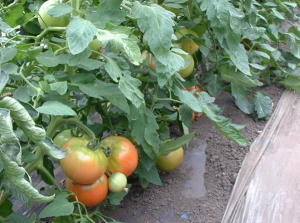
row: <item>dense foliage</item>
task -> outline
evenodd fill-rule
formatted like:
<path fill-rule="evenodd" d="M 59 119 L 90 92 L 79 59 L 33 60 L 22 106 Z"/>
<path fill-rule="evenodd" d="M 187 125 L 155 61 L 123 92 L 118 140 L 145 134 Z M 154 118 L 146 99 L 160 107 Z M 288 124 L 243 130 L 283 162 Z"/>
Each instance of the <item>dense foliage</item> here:
<path fill-rule="evenodd" d="M 30 210 L 34 201 L 48 204 L 39 214 L 28 215 L 28 222 L 53 216 L 55 222 L 92 222 L 99 218 L 106 222 L 114 220 L 102 215 L 98 208 L 91 214 L 74 195 L 69 199 L 69 192 L 55 181 L 53 162 L 57 163 L 66 156 L 66 152 L 53 143 L 54 136 L 66 129 L 72 129 L 72 137 L 88 136 L 91 141 L 86 146 L 95 150 L 104 138 L 110 135 L 117 135 L 129 139 L 135 146 L 138 152 L 138 164 L 131 177 L 137 178 L 144 189 L 149 183 L 162 185 L 155 163 L 157 156 L 164 156 L 188 144 L 194 134 L 189 132 L 193 116 L 198 113 L 211 120 L 225 137 L 245 147 L 250 143 L 238 132 L 243 126 L 236 125 L 222 115 L 222 110 L 213 102 L 221 91 L 229 92 L 240 110 L 258 120 L 270 116 L 272 109 L 272 100 L 259 90 L 260 86 L 278 83 L 300 93 L 299 71 L 300 51 L 300 32 L 294 24 L 299 20 L 298 1 L 262 0 L 154 0 L 150 1 L 102 0 L 75 0 L 65 1 L 51 0 L 46 8 L 41 6 L 45 0 L 0 0 L 0 94 L 0 221 L 5 222 L 11 219 L 17 222 L 25 217 L 12 212 L 12 197 L 19 200 Z M 46 184 L 54 185 L 56 189 L 44 188 L 43 192 L 33 187 L 29 174 L 36 170 Z M 103 205 L 117 205 L 127 193 L 123 190 L 117 193 L 109 192 Z M 182 136 L 171 140 L 169 125 L 174 124 L 180 128 Z"/>

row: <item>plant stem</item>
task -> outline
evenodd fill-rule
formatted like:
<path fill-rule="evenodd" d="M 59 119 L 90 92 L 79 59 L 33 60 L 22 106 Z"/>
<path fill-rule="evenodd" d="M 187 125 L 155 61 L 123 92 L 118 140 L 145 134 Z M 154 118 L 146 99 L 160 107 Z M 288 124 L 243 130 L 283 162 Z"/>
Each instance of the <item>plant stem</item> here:
<path fill-rule="evenodd" d="M 56 182 L 54 178 L 46 168 L 42 165 L 40 165 L 39 167 L 38 165 L 38 170 L 39 170 L 44 173 L 49 180 L 55 185 L 59 192 L 62 192 L 62 189 L 60 185 Z"/>
<path fill-rule="evenodd" d="M 80 128 L 88 134 L 91 139 L 95 139 L 96 138 L 94 132 L 92 131 L 80 121 L 78 117 L 76 118 L 65 118 L 58 116 L 52 116 L 51 119 L 50 123 L 46 132 L 46 135 L 51 138 L 54 136 L 56 131 L 61 125 L 66 124 L 73 124 Z"/>

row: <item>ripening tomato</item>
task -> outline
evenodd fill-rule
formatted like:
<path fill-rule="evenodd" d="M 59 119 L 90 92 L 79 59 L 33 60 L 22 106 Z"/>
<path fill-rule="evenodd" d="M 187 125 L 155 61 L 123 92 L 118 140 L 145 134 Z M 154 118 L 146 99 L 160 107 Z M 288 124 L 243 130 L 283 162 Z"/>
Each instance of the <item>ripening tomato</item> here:
<path fill-rule="evenodd" d="M 72 135 L 72 131 L 71 129 L 67 129 L 57 134 L 53 141 L 55 145 L 56 145 L 60 148 L 64 147 L 63 146 L 69 139 L 74 138 L 73 133 Z M 90 140 L 90 137 L 86 134 L 84 134 L 81 136 L 79 136 L 88 140 Z"/>
<path fill-rule="evenodd" d="M 66 189 L 76 194 L 78 200 L 88 207 L 94 206 L 102 202 L 106 197 L 108 193 L 108 181 L 107 177 L 104 173 L 100 178 L 93 183 L 88 185 L 77 183 L 68 178 L 66 180 Z M 76 198 L 73 194 L 69 197 L 74 201 L 76 201 Z"/>
<path fill-rule="evenodd" d="M 41 6 L 39 10 L 39 14 L 38 21 L 41 27 L 45 29 L 45 28 L 50 27 L 65 27 L 68 25 L 70 16 L 68 15 L 64 15 L 60 17 L 53 17 L 48 14 L 48 10 L 52 9 L 52 8 L 61 3 L 59 0 L 47 0 L 49 1 L 45 1 Z"/>
<path fill-rule="evenodd" d="M 187 91 L 191 91 L 195 90 L 197 92 L 195 93 L 200 93 L 201 91 L 200 87 L 196 85 L 197 86 L 195 86 L 188 88 L 187 87 Z M 196 94 L 193 95 L 197 98 L 198 98 L 198 95 Z"/>
<path fill-rule="evenodd" d="M 86 147 L 89 141 L 83 138 L 72 138 L 66 142 L 62 148 L 62 150 L 67 150 L 67 154 L 64 158 L 60 160 L 60 164 L 63 171 L 67 177 L 76 182 L 82 184 L 89 184 L 93 183 L 103 175 L 106 169 L 107 165 L 107 159 L 105 155 L 101 149 L 98 149 L 94 151 Z"/>
<path fill-rule="evenodd" d="M 182 147 L 180 147 L 180 148 L 172 152 L 165 156 L 158 156 L 156 160 L 156 165 L 159 170 L 166 172 L 170 172 L 174 170 L 180 166 L 183 160 L 184 155 L 184 151 Z"/>
<path fill-rule="evenodd" d="M 133 173 L 137 166 L 138 162 L 138 154 L 136 149 L 134 145 L 131 141 L 124 137 L 120 136 L 109 136 L 111 137 L 107 137 L 100 141 L 100 145 L 99 146 L 103 149 L 107 151 L 107 160 L 108 162 L 107 167 L 107 171 L 111 173 L 115 173 L 118 172 L 122 173 L 127 177 Z"/>

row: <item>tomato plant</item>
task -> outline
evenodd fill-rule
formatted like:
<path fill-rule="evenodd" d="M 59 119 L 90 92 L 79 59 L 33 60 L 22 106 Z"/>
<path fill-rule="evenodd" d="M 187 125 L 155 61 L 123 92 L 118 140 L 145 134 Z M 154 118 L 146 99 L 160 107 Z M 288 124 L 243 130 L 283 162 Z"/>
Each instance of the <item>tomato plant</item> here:
<path fill-rule="evenodd" d="M 100 142 L 99 147 L 100 147 L 106 151 L 107 155 L 107 169 L 110 173 L 114 173 L 118 172 L 122 173 L 127 177 L 131 175 L 133 173 L 137 166 L 138 162 L 138 155 L 137 150 L 131 141 L 124 137 L 118 136 L 111 136 L 105 138 Z"/>
<path fill-rule="evenodd" d="M 178 168 L 181 164 L 183 160 L 184 156 L 184 151 L 182 147 L 181 147 L 176 150 L 171 152 L 167 155 L 163 156 L 163 155 L 158 156 L 156 160 L 156 165 L 159 170 L 166 172 L 170 172 Z"/>
<path fill-rule="evenodd" d="M 118 173 L 113 173 L 113 174 L 109 176 L 108 181 L 108 185 L 109 191 L 116 193 L 123 191 L 127 184 L 127 180 L 126 176 L 122 173 L 116 172 Z"/>
<path fill-rule="evenodd" d="M 74 201 L 76 201 L 76 196 L 78 200 L 78 201 L 82 202 L 85 206 L 89 207 L 97 205 L 103 201 L 106 197 L 108 193 L 108 181 L 107 177 L 104 173 L 102 176 L 93 183 L 88 185 L 84 184 L 77 183 L 68 178 L 66 179 L 65 183 L 66 189 L 74 193 L 77 196 L 71 195 L 70 198 Z"/>
<path fill-rule="evenodd" d="M 45 29 L 45 28 L 50 27 L 65 27 L 68 25 L 69 21 L 69 15 L 64 15 L 57 17 L 56 15 L 55 17 L 50 15 L 49 12 L 49 11 L 57 5 L 61 3 L 59 0 L 47 0 L 49 1 L 45 1 L 40 7 L 38 14 L 39 14 L 38 21 L 41 27 Z"/>
<path fill-rule="evenodd" d="M 66 142 L 62 148 L 62 150 L 67 150 L 67 154 L 64 158 L 60 160 L 60 164 L 62 169 L 68 178 L 78 183 L 83 184 L 89 184 L 93 183 L 103 175 L 106 169 L 107 165 L 107 160 L 105 154 L 99 148 L 94 151 L 88 148 L 87 147 L 89 141 L 83 138 L 72 138 Z"/>

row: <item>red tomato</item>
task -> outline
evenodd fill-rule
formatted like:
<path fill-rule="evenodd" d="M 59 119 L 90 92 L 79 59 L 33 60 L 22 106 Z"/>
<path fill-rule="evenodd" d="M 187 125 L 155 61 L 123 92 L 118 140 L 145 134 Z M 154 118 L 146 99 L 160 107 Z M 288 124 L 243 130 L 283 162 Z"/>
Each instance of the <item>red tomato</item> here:
<path fill-rule="evenodd" d="M 68 178 L 66 180 L 66 189 L 76 194 L 78 200 L 83 203 L 86 207 L 94 206 L 102 202 L 106 197 L 108 193 L 108 181 L 107 177 L 104 173 L 98 180 L 92 184 L 86 185 L 77 183 Z M 76 197 L 72 195 L 69 197 L 74 201 L 76 201 Z"/>
<path fill-rule="evenodd" d="M 72 138 L 66 142 L 62 148 L 62 150 L 67 150 L 67 154 L 66 157 L 60 160 L 60 164 L 63 171 L 67 177 L 74 181 L 78 183 L 85 184 L 89 184 L 93 183 L 103 175 L 106 169 L 107 165 L 107 159 L 105 155 L 102 150 L 98 149 L 94 151 L 86 147 L 89 141 L 83 138 Z"/>
<path fill-rule="evenodd" d="M 201 91 L 200 87 L 196 85 L 197 86 L 195 86 L 188 88 L 187 87 L 187 91 L 191 91 L 196 90 L 196 93 L 200 93 Z M 193 95 L 197 98 L 198 98 L 198 95 L 196 94 Z"/>
<path fill-rule="evenodd" d="M 107 160 L 108 160 L 107 171 L 111 173 L 115 173 L 118 172 L 122 173 L 127 177 L 133 173 L 137 166 L 138 162 L 138 154 L 136 149 L 134 145 L 131 141 L 124 137 L 118 136 L 110 136 L 100 141 L 100 146 L 103 150 L 108 149 Z"/>

